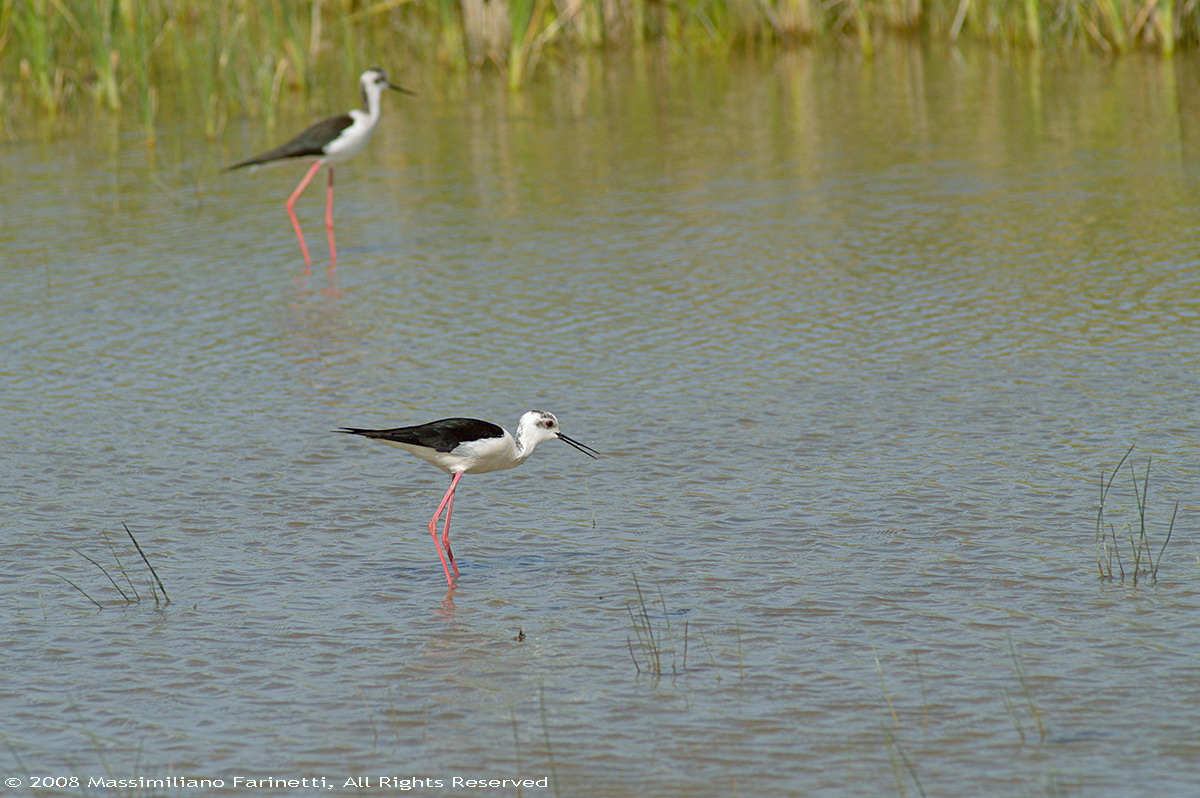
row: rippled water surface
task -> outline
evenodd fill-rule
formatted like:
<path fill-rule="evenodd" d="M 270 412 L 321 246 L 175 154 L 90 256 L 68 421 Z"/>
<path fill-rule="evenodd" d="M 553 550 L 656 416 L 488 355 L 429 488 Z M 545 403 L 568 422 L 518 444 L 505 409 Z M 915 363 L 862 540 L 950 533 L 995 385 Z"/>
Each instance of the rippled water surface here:
<path fill-rule="evenodd" d="M 279 786 L 255 794 L 383 794 L 380 777 L 434 779 L 409 794 L 736 796 L 979 795 L 1192 796 L 1200 779 L 1200 506 L 1200 75 L 1194 62 L 1016 63 L 976 53 L 883 52 L 871 63 L 837 52 L 710 65 L 651 57 L 632 70 L 596 62 L 544 70 L 528 93 L 411 68 L 401 76 L 420 96 L 392 96 L 372 147 L 337 173 L 339 268 L 328 276 L 319 181 L 298 205 L 317 264 L 307 276 L 282 206 L 303 168 L 222 174 L 219 167 L 267 147 L 309 117 L 282 118 L 275 133 L 236 119 L 210 144 L 200 121 L 165 104 L 158 148 L 148 154 L 140 130 L 106 118 L 25 127 L 0 150 L 2 527 L 3 773 L 31 787 L 33 776 L 136 778 L 326 778 L 331 791 Z M 595 462 L 558 443 L 544 444 L 520 470 L 463 478 L 453 518 L 462 581 L 450 595 L 425 526 L 449 478 L 393 448 L 330 433 L 337 426 L 394 426 L 465 414 L 512 425 L 530 407 L 555 411 L 568 434 L 605 453 Z M 1107 496 L 1103 525 L 1120 555 L 1096 555 L 1101 476 L 1135 446 Z M 140 542 L 172 600 L 158 607 L 123 522 Z M 546 779 L 544 787 L 460 789 L 454 777 Z M 1135 560 L 1143 479 L 1150 563 Z M 204 790 L 137 787 L 118 794 L 198 794 Z M 355 102 L 352 76 L 330 106 Z"/>

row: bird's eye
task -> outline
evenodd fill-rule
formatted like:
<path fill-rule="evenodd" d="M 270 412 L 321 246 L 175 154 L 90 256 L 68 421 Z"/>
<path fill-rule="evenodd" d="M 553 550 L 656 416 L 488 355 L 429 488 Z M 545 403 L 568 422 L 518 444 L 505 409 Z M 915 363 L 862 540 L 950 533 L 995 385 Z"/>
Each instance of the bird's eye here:
<path fill-rule="evenodd" d="M 551 420 L 547 420 L 543 422 L 543 423 L 546 428 L 553 428 L 554 424 L 555 423 Z"/>

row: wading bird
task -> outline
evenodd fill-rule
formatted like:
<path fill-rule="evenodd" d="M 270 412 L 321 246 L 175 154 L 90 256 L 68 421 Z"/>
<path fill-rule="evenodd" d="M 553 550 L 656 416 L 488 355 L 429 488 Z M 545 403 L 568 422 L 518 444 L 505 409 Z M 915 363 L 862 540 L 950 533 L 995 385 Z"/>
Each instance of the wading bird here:
<path fill-rule="evenodd" d="M 380 119 L 382 93 L 385 88 L 412 95 L 412 92 L 390 83 L 383 69 L 373 68 L 362 73 L 359 80 L 364 104 L 363 110 L 355 109 L 317 122 L 289 141 L 271 150 L 228 167 L 227 171 L 247 167 L 255 167 L 282 160 L 302 158 L 317 158 L 288 199 L 286 207 L 304 256 L 306 267 L 311 267 L 311 260 L 302 231 L 294 210 L 294 204 L 322 166 L 328 164 L 328 176 L 326 222 L 332 269 L 336 267 L 336 251 L 333 219 L 334 165 L 350 158 L 362 150 L 370 139 Z"/>
<path fill-rule="evenodd" d="M 483 473 L 514 468 L 526 460 L 540 442 L 558 438 L 594 459 L 600 454 L 593 449 L 561 433 L 556 416 L 546 411 L 528 411 L 519 420 L 515 437 L 496 424 L 487 421 L 465 418 L 450 418 L 415 426 L 381 430 L 342 428 L 337 431 L 380 440 L 399 447 L 453 475 L 450 485 L 429 523 L 429 530 L 441 559 L 449 585 L 453 588 L 452 568 L 456 578 L 459 574 L 449 542 L 450 521 L 456 487 L 464 473 Z M 445 516 L 444 526 L 440 542 L 437 533 L 437 523 L 444 510 Z"/>

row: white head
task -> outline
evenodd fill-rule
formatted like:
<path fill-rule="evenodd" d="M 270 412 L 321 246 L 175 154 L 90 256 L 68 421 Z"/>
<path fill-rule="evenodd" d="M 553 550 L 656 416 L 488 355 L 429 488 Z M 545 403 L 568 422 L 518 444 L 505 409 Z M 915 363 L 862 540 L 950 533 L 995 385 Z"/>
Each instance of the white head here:
<path fill-rule="evenodd" d="M 597 458 L 598 454 L 594 449 L 570 438 L 561 432 L 558 421 L 552 413 L 537 410 L 524 413 L 519 420 L 516 435 L 519 444 L 525 451 L 526 455 L 534 449 L 538 443 L 556 438 L 562 440 L 590 457 Z"/>
<path fill-rule="evenodd" d="M 360 78 L 360 87 L 362 94 L 365 108 L 369 111 L 378 107 L 380 98 L 384 89 L 390 89 L 410 95 L 414 93 L 389 82 L 386 72 L 379 68 L 372 68 L 363 72 Z"/>

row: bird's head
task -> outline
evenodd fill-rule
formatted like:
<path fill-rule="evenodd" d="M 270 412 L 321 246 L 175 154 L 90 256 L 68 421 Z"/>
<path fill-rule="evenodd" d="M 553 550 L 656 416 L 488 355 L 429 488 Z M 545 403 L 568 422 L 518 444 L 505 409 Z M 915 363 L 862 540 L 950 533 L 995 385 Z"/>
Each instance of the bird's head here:
<path fill-rule="evenodd" d="M 518 423 L 518 435 L 530 448 L 543 441 L 558 439 L 563 441 L 587 455 L 596 459 L 600 454 L 590 447 L 570 438 L 561 432 L 558 421 L 552 413 L 537 410 L 524 413 Z"/>
<path fill-rule="evenodd" d="M 415 93 L 391 83 L 385 71 L 379 68 L 372 68 L 363 72 L 360 78 L 360 85 L 365 103 L 370 104 L 370 98 L 380 96 L 384 89 L 390 89 L 411 95 Z"/>

